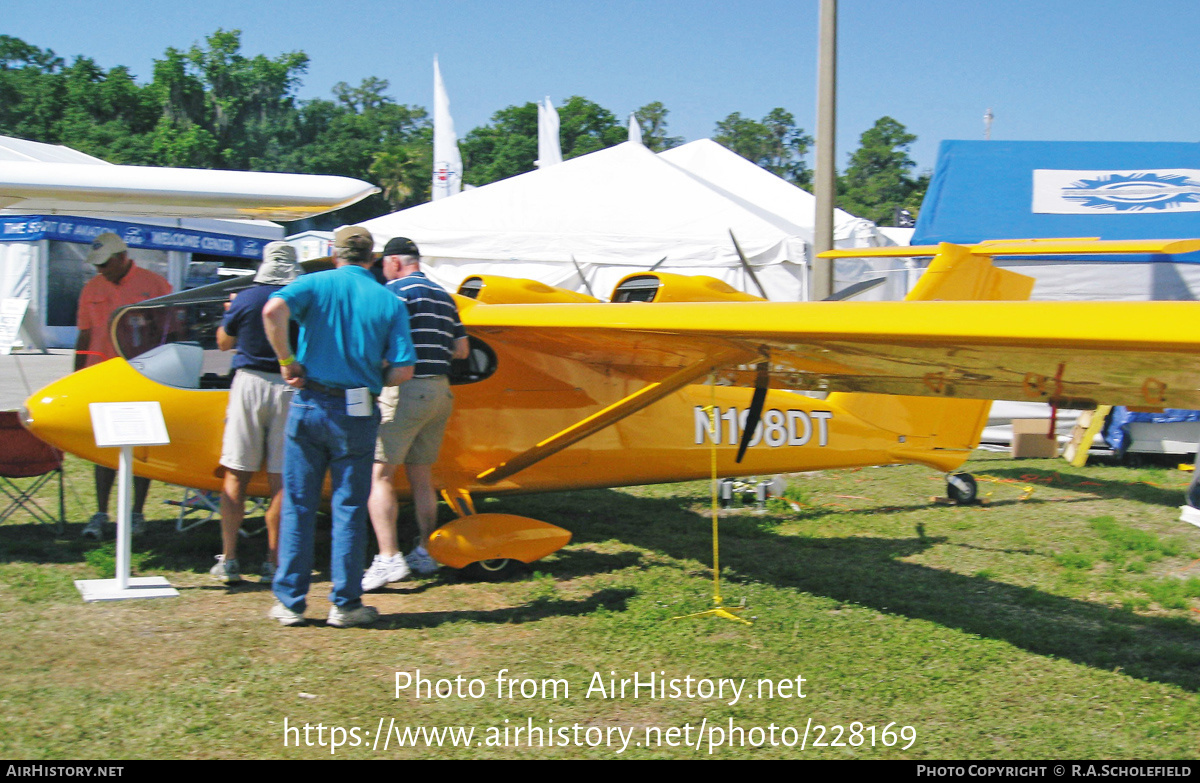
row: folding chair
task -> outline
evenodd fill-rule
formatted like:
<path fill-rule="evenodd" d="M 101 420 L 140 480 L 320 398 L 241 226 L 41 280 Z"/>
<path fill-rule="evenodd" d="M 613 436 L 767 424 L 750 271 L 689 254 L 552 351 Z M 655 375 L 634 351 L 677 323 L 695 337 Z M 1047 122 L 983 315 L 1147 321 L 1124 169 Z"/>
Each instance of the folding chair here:
<path fill-rule="evenodd" d="M 21 507 L 39 522 L 56 525 L 58 534 L 64 533 L 65 524 L 63 469 L 63 453 L 39 439 L 21 425 L 19 411 L 2 411 L 0 415 L 0 489 L 10 502 L 0 514 L 1 523 Z M 58 478 L 58 518 L 39 504 L 35 495 L 56 473 Z M 22 484 L 15 480 L 33 479 Z"/>
<path fill-rule="evenodd" d="M 165 504 L 178 506 L 179 510 L 176 522 L 176 531 L 181 533 L 203 524 L 220 515 L 220 493 L 185 487 L 183 497 L 180 501 L 166 499 Z"/>
<path fill-rule="evenodd" d="M 181 500 L 168 499 L 163 502 L 169 505 L 178 506 L 179 510 L 176 523 L 176 531 L 181 533 L 203 524 L 215 518 L 220 518 L 220 492 L 184 487 L 184 494 Z M 246 516 L 264 512 L 269 504 L 269 499 L 253 497 L 249 497 L 246 502 L 252 505 Z M 266 529 L 265 524 L 255 531 L 247 531 L 244 526 L 239 532 L 244 538 L 261 533 Z"/>

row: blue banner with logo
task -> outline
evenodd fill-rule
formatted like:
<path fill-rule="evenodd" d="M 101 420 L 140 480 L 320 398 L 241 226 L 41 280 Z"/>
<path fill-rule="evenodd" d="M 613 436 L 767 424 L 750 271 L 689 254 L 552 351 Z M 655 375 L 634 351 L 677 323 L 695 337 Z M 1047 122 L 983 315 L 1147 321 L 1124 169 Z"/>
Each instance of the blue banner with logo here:
<path fill-rule="evenodd" d="M 985 240 L 1058 237 L 1095 237 L 1103 239 L 1153 239 L 1200 238 L 1200 143 L 1166 142 L 1020 142 L 955 140 L 942 142 L 935 171 L 920 210 L 912 244 L 971 243 Z M 1200 253 L 1177 256 L 1143 256 L 1140 260 L 1200 261 Z"/>
<path fill-rule="evenodd" d="M 97 235 L 106 232 L 118 233 L 130 248 L 143 248 L 168 251 L 173 250 L 259 260 L 266 240 L 207 232 L 190 229 L 129 223 L 96 218 L 21 215 L 17 216 L 0 216 L 0 241 L 32 241 L 46 239 L 90 244 Z"/>

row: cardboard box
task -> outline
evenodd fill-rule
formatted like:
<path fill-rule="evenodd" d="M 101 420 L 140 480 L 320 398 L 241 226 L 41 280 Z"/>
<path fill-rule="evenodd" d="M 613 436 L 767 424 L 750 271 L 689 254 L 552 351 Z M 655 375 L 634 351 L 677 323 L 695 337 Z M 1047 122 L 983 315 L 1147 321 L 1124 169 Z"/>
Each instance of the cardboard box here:
<path fill-rule="evenodd" d="M 1059 445 L 1056 437 L 1047 437 L 1050 427 L 1050 419 L 1017 419 L 1012 421 L 1012 428 L 1013 434 L 1011 452 L 1012 458 L 1051 458 L 1058 455 Z"/>

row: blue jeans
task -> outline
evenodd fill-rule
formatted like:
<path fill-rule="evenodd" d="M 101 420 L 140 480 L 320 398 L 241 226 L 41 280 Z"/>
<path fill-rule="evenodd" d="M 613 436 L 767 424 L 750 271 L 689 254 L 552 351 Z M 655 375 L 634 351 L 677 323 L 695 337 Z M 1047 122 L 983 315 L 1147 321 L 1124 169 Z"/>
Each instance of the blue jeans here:
<path fill-rule="evenodd" d="M 345 412 L 345 400 L 301 388 L 293 397 L 288 415 L 283 472 L 283 496 L 277 569 L 272 588 L 279 601 L 293 611 L 304 612 L 313 567 L 315 518 L 321 502 L 325 474 L 329 471 L 332 489 L 331 602 L 342 608 L 353 609 L 361 605 L 361 584 L 367 545 L 367 502 L 370 491 L 374 449 L 379 421 L 378 408 L 368 417 L 349 417 Z"/>

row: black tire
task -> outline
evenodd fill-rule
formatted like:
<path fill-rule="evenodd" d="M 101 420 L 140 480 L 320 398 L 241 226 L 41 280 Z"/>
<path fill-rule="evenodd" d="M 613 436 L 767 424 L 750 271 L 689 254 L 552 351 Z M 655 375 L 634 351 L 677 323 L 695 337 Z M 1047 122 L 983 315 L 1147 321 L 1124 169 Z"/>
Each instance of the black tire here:
<path fill-rule="evenodd" d="M 971 474 L 963 472 L 950 475 L 947 480 L 947 495 L 951 501 L 958 505 L 966 505 L 976 502 L 978 495 L 977 482 Z"/>
<path fill-rule="evenodd" d="M 526 565 L 517 559 L 495 559 L 475 562 L 464 567 L 460 572 L 461 577 L 473 581 L 495 582 L 504 581 L 525 573 Z"/>

